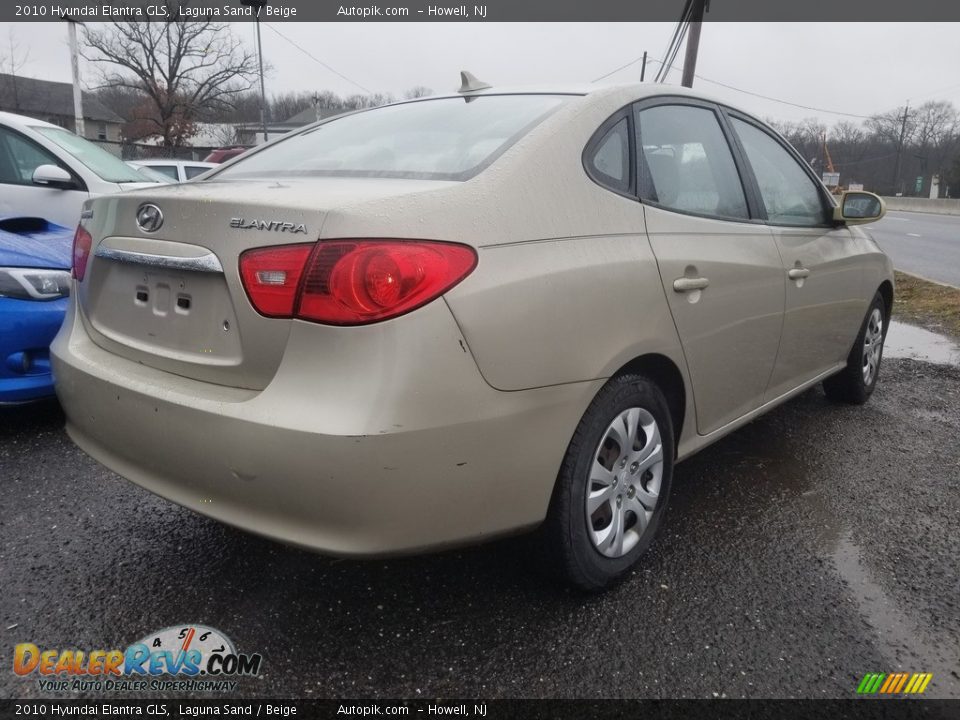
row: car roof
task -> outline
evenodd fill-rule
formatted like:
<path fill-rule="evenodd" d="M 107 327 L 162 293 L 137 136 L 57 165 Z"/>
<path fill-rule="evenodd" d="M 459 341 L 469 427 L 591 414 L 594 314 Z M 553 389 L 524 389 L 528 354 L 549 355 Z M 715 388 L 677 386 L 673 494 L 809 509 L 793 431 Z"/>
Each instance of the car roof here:
<path fill-rule="evenodd" d="M 129 161 L 130 164 L 141 166 L 148 166 L 152 164 L 160 164 L 173 165 L 177 164 L 207 167 L 216 167 L 217 164 L 204 161 L 200 161 L 179 159 L 155 158 L 144 158 L 146 159 L 134 160 Z"/>
<path fill-rule="evenodd" d="M 0 111 L 0 123 L 19 128 L 40 126 L 41 127 L 60 128 L 57 125 L 30 117 L 7 112 Z"/>
<path fill-rule="evenodd" d="M 623 95 L 628 101 L 658 96 L 684 96 L 705 101 L 727 105 L 728 103 L 708 94 L 681 86 L 651 83 L 636 83 L 599 85 L 590 83 L 584 84 L 530 85 L 492 87 L 464 93 L 455 92 L 438 94 L 410 100 L 400 101 L 400 103 L 443 98 L 472 97 L 507 95 L 541 94 L 572 95 L 595 98 Z"/>

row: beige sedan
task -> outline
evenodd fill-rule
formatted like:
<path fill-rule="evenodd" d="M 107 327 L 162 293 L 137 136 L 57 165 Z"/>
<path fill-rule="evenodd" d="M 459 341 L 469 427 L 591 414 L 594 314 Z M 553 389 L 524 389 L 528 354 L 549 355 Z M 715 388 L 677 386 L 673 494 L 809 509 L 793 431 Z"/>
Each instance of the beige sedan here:
<path fill-rule="evenodd" d="M 419 551 L 536 529 L 554 568 L 579 587 L 600 588 L 624 573 L 649 546 L 664 517 L 674 464 L 818 382 L 832 398 L 862 404 L 875 388 L 894 290 L 890 261 L 857 225 L 883 216 L 882 200 L 867 193 L 848 193 L 839 207 L 791 146 L 750 115 L 688 91 L 649 85 L 524 93 L 479 86 L 468 77 L 461 92 L 364 111 L 318 123 L 229 162 L 200 181 L 99 198 L 87 204 L 75 241 L 72 307 L 52 350 L 57 389 L 73 440 L 98 461 L 148 490 L 220 521 L 333 555 L 362 556 Z"/>

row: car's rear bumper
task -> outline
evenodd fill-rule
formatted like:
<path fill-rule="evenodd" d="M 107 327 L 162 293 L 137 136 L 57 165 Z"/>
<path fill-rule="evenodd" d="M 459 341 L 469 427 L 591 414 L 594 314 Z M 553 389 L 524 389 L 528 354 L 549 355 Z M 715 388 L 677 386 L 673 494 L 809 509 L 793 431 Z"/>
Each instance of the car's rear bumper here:
<path fill-rule="evenodd" d="M 21 403 L 54 395 L 53 380 L 50 371 L 48 347 L 63 322 L 68 300 L 38 301 L 0 298 L 0 404 Z"/>
<path fill-rule="evenodd" d="M 493 390 L 482 380 L 443 301 L 408 316 L 413 337 L 409 346 L 392 346 L 379 353 L 323 357 L 313 377 L 302 377 L 306 353 L 310 353 L 310 326 L 295 327 L 275 380 L 263 391 L 227 388 L 176 376 L 116 356 L 95 345 L 72 310 L 52 349 L 58 396 L 68 417 L 67 430 L 78 445 L 103 464 L 154 493 L 213 518 L 276 539 L 338 555 L 379 555 L 476 541 L 538 524 L 544 516 L 563 454 L 579 418 L 601 383 L 593 382 L 509 393 Z"/>

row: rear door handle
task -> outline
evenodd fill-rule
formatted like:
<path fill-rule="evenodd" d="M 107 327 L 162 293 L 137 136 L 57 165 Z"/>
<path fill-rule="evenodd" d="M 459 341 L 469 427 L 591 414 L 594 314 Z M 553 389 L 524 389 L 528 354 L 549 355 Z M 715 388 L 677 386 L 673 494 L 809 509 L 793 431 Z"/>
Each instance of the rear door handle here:
<path fill-rule="evenodd" d="M 685 277 L 674 280 L 673 285 L 674 290 L 679 293 L 683 293 L 692 291 L 705 289 L 709 284 L 709 280 L 704 277 L 693 278 Z"/>
<path fill-rule="evenodd" d="M 807 278 L 810 274 L 809 269 L 803 268 L 793 268 L 788 271 L 788 277 L 794 280 L 803 279 Z"/>

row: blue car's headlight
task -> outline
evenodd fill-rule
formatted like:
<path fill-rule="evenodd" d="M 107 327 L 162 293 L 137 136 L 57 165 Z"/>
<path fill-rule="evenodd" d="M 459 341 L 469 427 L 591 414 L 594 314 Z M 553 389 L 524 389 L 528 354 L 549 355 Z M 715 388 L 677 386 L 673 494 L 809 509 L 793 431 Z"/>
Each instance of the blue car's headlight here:
<path fill-rule="evenodd" d="M 28 300 L 53 300 L 69 296 L 71 279 L 69 271 L 61 270 L 30 268 L 8 268 L 0 267 L 0 297 L 7 297 Z"/>

